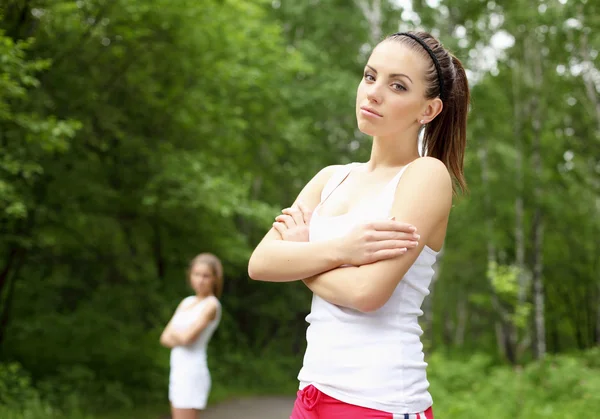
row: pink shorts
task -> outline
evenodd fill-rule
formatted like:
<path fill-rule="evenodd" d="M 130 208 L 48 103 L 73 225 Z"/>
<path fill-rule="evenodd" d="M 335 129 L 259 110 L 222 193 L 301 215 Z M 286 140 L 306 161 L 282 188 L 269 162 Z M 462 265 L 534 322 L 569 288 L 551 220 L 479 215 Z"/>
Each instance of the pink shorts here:
<path fill-rule="evenodd" d="M 290 419 L 433 419 L 433 412 L 431 407 L 424 412 L 407 414 L 395 414 L 345 403 L 340 401 L 325 394 L 310 384 L 302 390 L 298 391 L 297 396 Z"/>

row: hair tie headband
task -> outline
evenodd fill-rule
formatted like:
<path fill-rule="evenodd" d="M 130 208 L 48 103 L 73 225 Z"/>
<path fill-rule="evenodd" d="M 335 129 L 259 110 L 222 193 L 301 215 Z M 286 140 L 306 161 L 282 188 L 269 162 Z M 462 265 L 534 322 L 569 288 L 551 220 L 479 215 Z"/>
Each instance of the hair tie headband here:
<path fill-rule="evenodd" d="M 444 90 L 444 86 L 441 67 L 436 56 L 432 50 L 422 39 L 417 36 L 410 33 L 404 32 L 400 32 L 391 36 L 405 36 L 410 38 L 414 40 L 420 44 L 428 53 L 432 59 L 435 66 L 438 78 L 439 87 L 440 91 L 440 97 L 442 101 L 445 99 Z"/>

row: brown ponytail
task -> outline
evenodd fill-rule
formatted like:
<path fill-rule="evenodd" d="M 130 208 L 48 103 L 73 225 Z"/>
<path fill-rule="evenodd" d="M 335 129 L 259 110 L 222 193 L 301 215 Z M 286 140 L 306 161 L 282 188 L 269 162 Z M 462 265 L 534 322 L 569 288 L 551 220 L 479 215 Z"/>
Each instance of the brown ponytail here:
<path fill-rule="evenodd" d="M 423 139 L 423 153 L 441 160 L 450 171 L 455 181 L 455 192 L 459 188 L 464 193 L 468 191 L 464 175 L 464 157 L 466 145 L 466 126 L 470 95 L 466 73 L 460 61 L 456 57 L 451 56 L 455 74 L 451 89 L 445 102 L 441 113 L 426 126 Z"/>
<path fill-rule="evenodd" d="M 431 156 L 442 161 L 450 172 L 454 180 L 454 191 L 460 190 L 464 193 L 468 191 L 464 174 L 464 157 L 466 146 L 466 126 L 470 97 L 468 82 L 465 71 L 460 61 L 446 50 L 436 38 L 424 32 L 395 33 L 387 38 L 411 46 L 414 50 L 419 52 L 431 62 L 431 67 L 425 78 L 429 86 L 426 92 L 426 98 L 431 99 L 439 96 L 443 102 L 443 108 L 440 114 L 425 127 L 423 139 L 423 155 Z"/>

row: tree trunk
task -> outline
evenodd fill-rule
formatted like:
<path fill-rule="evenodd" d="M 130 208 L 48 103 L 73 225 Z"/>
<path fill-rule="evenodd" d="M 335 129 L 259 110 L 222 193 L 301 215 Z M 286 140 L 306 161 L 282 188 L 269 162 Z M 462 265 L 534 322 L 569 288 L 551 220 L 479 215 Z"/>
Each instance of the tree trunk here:
<path fill-rule="evenodd" d="M 455 347 L 461 348 L 464 344 L 468 317 L 468 308 L 467 301 L 464 294 L 460 294 L 459 298 L 457 302 L 457 323 L 455 329 L 454 339 L 454 343 Z"/>
<path fill-rule="evenodd" d="M 545 304 L 543 279 L 542 275 L 543 271 L 543 239 L 544 229 L 541 210 L 538 206 L 535 211 L 534 220 L 534 242 L 533 246 L 534 258 L 533 280 L 536 334 L 535 345 L 536 350 L 535 354 L 538 359 L 544 357 L 546 352 L 545 331 L 545 319 L 544 310 Z M 536 189 L 540 188 L 537 185 Z"/>
<path fill-rule="evenodd" d="M 582 67 L 582 76 L 586 90 L 587 95 L 595 112 L 597 128 L 597 132 L 600 133 L 600 101 L 597 92 L 593 74 L 595 73 L 593 66 L 594 61 L 590 55 L 590 49 L 588 41 L 588 33 L 585 31 L 581 31 L 580 46 L 580 54 L 584 64 Z M 581 14 L 579 17 L 583 23 L 583 17 Z"/>
<path fill-rule="evenodd" d="M 18 252 L 18 248 L 12 248 L 8 253 L 7 260 L 1 272 L 0 270 L 0 302 L 2 302 L 2 296 L 4 292 L 4 289 L 8 286 L 9 282 L 9 278 L 13 268 L 13 266 L 16 261 Z M 0 316 L 1 316 L 4 308 L 3 304 L 0 308 Z"/>
<path fill-rule="evenodd" d="M 14 292 L 17 279 L 20 270 L 23 265 L 26 253 L 24 249 L 13 249 L 11 252 L 9 261 L 3 270 L 0 274 L 5 291 L 4 293 L 0 289 L 0 302 L 2 302 L 2 306 L 0 308 L 0 347 L 2 344 L 6 336 L 6 332 L 10 319 L 10 313 L 14 296 Z"/>
<path fill-rule="evenodd" d="M 598 285 L 597 297 L 598 303 L 596 304 L 597 314 L 596 322 L 595 337 L 595 341 L 598 346 L 600 346 L 600 282 Z"/>
<path fill-rule="evenodd" d="M 524 205 L 523 201 L 524 185 L 523 162 L 523 144 L 521 124 L 523 113 L 522 107 L 520 102 L 521 98 L 518 82 L 521 74 L 518 70 L 518 63 L 515 62 L 513 68 L 513 119 L 516 157 L 515 158 L 515 183 L 516 187 L 515 212 L 515 264 L 519 271 L 518 286 L 519 284 L 518 297 L 519 304 L 523 304 L 526 300 L 528 292 L 527 291 L 529 283 L 525 270 L 525 247 L 523 219 L 524 219 Z"/>
<path fill-rule="evenodd" d="M 515 202 L 515 264 L 518 271 L 518 289 L 516 310 L 521 306 L 526 304 L 530 291 L 530 277 L 526 268 L 525 255 L 524 216 L 524 174 L 523 159 L 524 153 L 522 123 L 525 112 L 525 106 L 523 106 L 519 82 L 522 76 L 518 62 L 513 62 L 513 76 L 512 80 L 513 98 L 513 117 L 515 145 L 515 191 L 516 195 Z M 522 334 L 514 327 L 514 341 L 518 342 L 516 350 L 516 359 L 519 360 L 531 342 L 531 336 L 527 327 Z"/>
<path fill-rule="evenodd" d="M 543 73 L 540 53 L 538 48 L 532 48 L 533 60 L 534 83 L 536 84 L 536 92 L 532 100 L 532 126 L 533 130 L 532 147 L 532 165 L 534 176 L 534 198 L 535 206 L 533 222 L 533 275 L 535 326 L 536 335 L 535 342 L 535 355 L 539 359 L 545 356 L 546 350 L 545 329 L 543 269 L 543 243 L 544 227 L 542 205 L 542 193 L 543 165 L 541 153 L 541 132 L 542 128 L 541 107 L 538 95 L 542 94 L 542 81 Z"/>
<path fill-rule="evenodd" d="M 369 26 L 369 41 L 372 48 L 381 41 L 382 33 L 382 23 L 381 0 L 364 0 L 355 0 L 355 4 L 359 7 Z"/>
<path fill-rule="evenodd" d="M 584 64 L 582 67 L 582 77 L 585 87 L 587 96 L 595 112 L 596 124 L 597 130 L 596 134 L 600 136 L 600 101 L 594 80 L 594 75 L 597 71 L 594 67 L 594 61 L 590 54 L 589 39 L 587 30 L 582 30 L 580 37 L 580 56 Z M 596 310 L 596 322 L 594 334 L 594 340 L 597 345 L 600 345 L 600 281 L 597 284 L 597 301 L 595 305 Z M 585 16 L 583 12 L 583 5 L 578 5 L 578 19 L 581 23 L 585 21 Z M 600 272 L 598 272 L 598 277 L 600 276 Z"/>
<path fill-rule="evenodd" d="M 153 244 L 153 249 L 155 265 L 156 272 L 157 276 L 160 280 L 160 285 L 165 285 L 166 265 L 163 250 L 161 228 L 161 224 L 157 220 L 153 226 L 154 237 Z"/>
<path fill-rule="evenodd" d="M 487 266 L 489 267 L 497 262 L 494 240 L 494 229 L 492 207 L 492 200 L 490 192 L 489 179 L 488 150 L 487 140 L 482 138 L 480 142 L 480 147 L 478 151 L 481 167 L 481 174 L 484 205 L 485 211 L 487 244 Z M 492 303 L 498 317 L 496 321 L 496 333 L 499 352 L 510 362 L 514 364 L 516 361 L 514 347 L 512 340 L 513 333 L 511 331 L 509 316 L 499 299 L 491 282 L 489 283 Z M 492 278 L 487 278 L 490 282 Z"/>

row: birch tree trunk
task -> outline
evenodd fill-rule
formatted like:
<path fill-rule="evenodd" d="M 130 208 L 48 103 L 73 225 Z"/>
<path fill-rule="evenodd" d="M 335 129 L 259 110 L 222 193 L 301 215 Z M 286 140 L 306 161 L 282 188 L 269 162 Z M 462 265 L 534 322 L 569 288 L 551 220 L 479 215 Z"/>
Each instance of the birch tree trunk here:
<path fill-rule="evenodd" d="M 516 310 L 521 306 L 527 303 L 528 296 L 530 295 L 530 277 L 526 268 L 525 257 L 524 214 L 524 169 L 523 164 L 524 148 L 523 133 L 522 126 L 526 108 L 523 104 L 522 91 L 519 81 L 522 76 L 522 72 L 518 62 L 516 60 L 513 64 L 512 91 L 513 93 L 513 133 L 515 141 L 515 214 L 515 226 L 514 230 L 515 240 L 515 262 L 518 272 L 518 284 L 517 305 Z M 515 335 L 513 339 L 517 343 L 516 352 L 516 361 L 520 359 L 523 353 L 530 346 L 531 338 L 528 327 L 524 329 L 521 337 L 516 327 L 513 327 Z"/>
<path fill-rule="evenodd" d="M 487 235 L 487 266 L 490 267 L 496 264 L 497 260 L 494 239 L 494 230 L 491 193 L 490 195 L 489 178 L 488 147 L 487 140 L 482 138 L 480 141 L 480 147 L 478 151 L 478 156 L 480 160 L 481 170 L 482 189 L 484 192 L 485 223 Z M 500 352 L 509 362 L 514 363 L 515 359 L 514 346 L 511 342 L 511 335 L 512 335 L 508 313 L 502 305 L 495 291 L 493 284 L 490 282 L 490 288 L 492 304 L 498 316 L 495 327 L 497 339 L 498 348 Z M 491 278 L 486 278 L 491 282 Z"/>
<path fill-rule="evenodd" d="M 590 102 L 595 112 L 596 123 L 597 129 L 597 133 L 600 133 L 600 101 L 598 97 L 596 86 L 593 77 L 594 69 L 593 64 L 593 60 L 590 55 L 590 49 L 588 41 L 588 34 L 586 31 L 582 31 L 580 41 L 580 55 L 584 64 L 582 67 L 582 76 L 586 90 L 586 93 Z M 583 15 L 579 17 L 583 22 Z"/>
<path fill-rule="evenodd" d="M 587 97 L 595 112 L 596 126 L 596 135 L 600 138 L 600 100 L 594 79 L 593 75 L 597 70 L 594 66 L 594 62 L 590 54 L 589 40 L 588 36 L 589 32 L 583 29 L 580 34 L 579 53 L 580 57 L 583 62 L 582 71 L 582 78 L 584 82 Z M 595 341 L 600 346 L 600 271 L 598 271 L 597 295 L 596 310 Z M 578 8 L 578 20 L 583 23 L 585 20 L 585 14 L 583 13 L 582 4 Z M 600 216 L 600 199 L 597 199 L 596 207 L 597 216 Z"/>
<path fill-rule="evenodd" d="M 369 26 L 369 42 L 372 48 L 381 41 L 382 33 L 382 23 L 381 0 L 355 0 L 355 4 L 359 7 Z"/>
<path fill-rule="evenodd" d="M 523 112 L 521 102 L 521 93 L 518 81 L 521 74 L 518 63 L 515 61 L 513 69 L 513 96 L 514 100 L 513 107 L 513 119 L 516 157 L 515 155 L 515 183 L 516 187 L 515 210 L 515 264 L 519 271 L 519 281 L 518 300 L 519 304 L 523 304 L 527 298 L 528 278 L 525 271 L 525 244 L 523 227 L 524 209 L 523 197 L 524 189 L 523 158 L 523 133 L 521 128 L 522 124 Z"/>
<path fill-rule="evenodd" d="M 530 49 L 526 55 L 532 57 L 533 77 L 535 91 L 531 101 L 532 129 L 532 166 L 534 177 L 534 214 L 532 226 L 533 232 L 533 279 L 535 332 L 535 356 L 539 359 L 544 357 L 546 352 L 545 325 L 545 303 L 543 277 L 543 247 L 544 225 L 542 206 L 543 163 L 541 153 L 541 136 L 542 126 L 541 107 L 539 96 L 542 92 L 543 73 L 541 52 L 539 46 L 532 40 Z"/>

